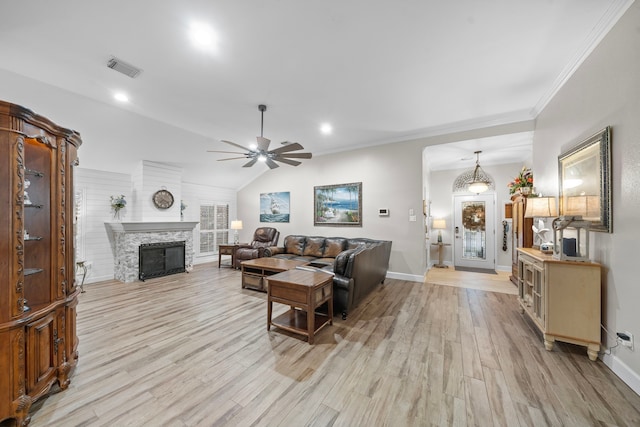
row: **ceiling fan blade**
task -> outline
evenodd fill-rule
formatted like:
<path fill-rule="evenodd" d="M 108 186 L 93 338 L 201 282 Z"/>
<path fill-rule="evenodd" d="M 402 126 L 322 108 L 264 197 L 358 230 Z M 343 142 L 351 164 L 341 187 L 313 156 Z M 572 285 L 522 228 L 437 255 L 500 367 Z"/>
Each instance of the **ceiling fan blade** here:
<path fill-rule="evenodd" d="M 207 150 L 207 152 L 218 153 L 236 154 L 240 154 L 244 155 L 246 153 L 237 152 L 225 151 L 211 150 Z"/>
<path fill-rule="evenodd" d="M 242 166 L 245 167 L 250 167 L 254 165 L 257 161 L 257 157 L 255 158 L 254 158 L 250 161 L 244 165 Z"/>
<path fill-rule="evenodd" d="M 278 157 L 277 157 L 273 160 L 280 162 L 294 166 L 297 166 L 301 164 L 301 162 L 287 159 L 286 158 Z"/>
<path fill-rule="evenodd" d="M 280 154 L 279 157 L 294 158 L 308 159 L 312 158 L 312 153 L 283 153 L 285 154 Z"/>
<path fill-rule="evenodd" d="M 304 149 L 304 147 L 298 143 L 291 143 L 286 145 L 285 145 L 270 151 L 271 153 L 278 154 L 287 152 L 292 151 L 300 150 Z"/>
<path fill-rule="evenodd" d="M 278 168 L 280 166 L 272 160 L 268 158 L 266 159 L 266 163 L 270 169 Z"/>
<path fill-rule="evenodd" d="M 257 138 L 257 141 L 258 149 L 264 151 L 268 151 L 269 143 L 270 145 L 270 140 L 261 136 L 259 136 L 255 138 Z"/>
<path fill-rule="evenodd" d="M 242 157 L 227 158 L 223 159 L 217 159 L 217 161 L 223 161 L 232 160 L 241 159 L 245 159 L 248 157 L 244 156 Z"/>
<path fill-rule="evenodd" d="M 253 151 L 248 148 L 233 142 L 225 140 L 221 140 L 221 142 L 227 143 L 247 151 Z"/>

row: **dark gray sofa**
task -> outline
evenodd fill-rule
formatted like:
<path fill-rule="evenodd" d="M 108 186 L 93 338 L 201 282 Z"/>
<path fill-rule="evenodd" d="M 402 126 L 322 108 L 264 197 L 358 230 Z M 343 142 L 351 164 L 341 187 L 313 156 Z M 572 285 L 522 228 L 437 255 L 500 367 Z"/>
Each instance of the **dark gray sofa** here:
<path fill-rule="evenodd" d="M 365 238 L 352 238 L 291 235 L 285 237 L 283 247 L 265 247 L 264 256 L 270 256 L 284 259 L 308 261 L 312 267 L 333 272 L 334 313 L 341 313 L 344 320 L 349 311 L 358 304 L 379 284 L 383 283 L 388 269 L 392 242 L 384 240 L 377 240 Z"/>

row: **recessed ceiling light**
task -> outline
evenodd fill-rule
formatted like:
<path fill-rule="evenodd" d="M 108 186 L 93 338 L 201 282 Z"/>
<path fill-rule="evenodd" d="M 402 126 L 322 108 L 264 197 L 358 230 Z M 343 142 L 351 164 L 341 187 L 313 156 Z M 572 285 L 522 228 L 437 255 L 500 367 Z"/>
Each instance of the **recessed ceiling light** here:
<path fill-rule="evenodd" d="M 217 37 L 211 27 L 206 24 L 199 22 L 194 22 L 190 25 L 189 32 L 189 37 L 194 45 L 198 48 L 205 50 L 214 49 L 217 41 Z"/>
<path fill-rule="evenodd" d="M 118 92 L 114 94 L 114 99 L 115 99 L 120 102 L 124 102 L 125 103 L 129 101 L 129 97 L 124 93 L 122 92 Z"/>
<path fill-rule="evenodd" d="M 333 129 L 331 125 L 329 123 L 325 123 L 321 125 L 320 129 L 321 133 L 327 135 L 331 134 Z"/>

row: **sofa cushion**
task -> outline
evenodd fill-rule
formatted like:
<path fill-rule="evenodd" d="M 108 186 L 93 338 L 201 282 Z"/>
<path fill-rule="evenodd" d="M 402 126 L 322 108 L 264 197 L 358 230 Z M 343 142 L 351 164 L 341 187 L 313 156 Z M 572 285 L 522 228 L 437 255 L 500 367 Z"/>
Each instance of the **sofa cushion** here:
<path fill-rule="evenodd" d="M 308 237 L 307 236 L 303 254 L 305 256 L 322 257 L 324 249 L 325 241 L 326 239 L 323 237 Z"/>
<path fill-rule="evenodd" d="M 325 241 L 324 251 L 322 256 L 328 258 L 334 258 L 341 252 L 346 248 L 346 243 L 347 239 L 341 238 L 332 237 L 330 238 L 326 238 Z"/>
<path fill-rule="evenodd" d="M 295 236 L 291 235 L 286 237 L 284 245 L 286 250 L 286 253 L 291 254 L 298 255 L 302 256 L 303 254 L 306 239 L 306 236 Z"/>

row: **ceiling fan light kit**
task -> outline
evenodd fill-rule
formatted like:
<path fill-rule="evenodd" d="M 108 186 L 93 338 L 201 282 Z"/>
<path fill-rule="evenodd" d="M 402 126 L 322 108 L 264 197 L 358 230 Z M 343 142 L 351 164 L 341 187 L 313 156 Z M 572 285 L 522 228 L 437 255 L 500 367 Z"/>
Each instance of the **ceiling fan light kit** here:
<path fill-rule="evenodd" d="M 307 152 L 297 153 L 292 153 L 292 151 L 304 150 L 304 147 L 298 143 L 293 143 L 283 142 L 282 146 L 273 150 L 269 150 L 269 146 L 271 141 L 263 136 L 264 114 L 268 106 L 262 104 L 257 107 L 261 113 L 261 129 L 260 136 L 257 137 L 257 145 L 255 149 L 248 148 L 230 141 L 222 140 L 223 142 L 245 150 L 247 152 L 238 152 L 207 150 L 211 152 L 233 154 L 240 154 L 242 157 L 236 157 L 217 160 L 222 161 L 240 159 L 251 159 L 248 163 L 244 164 L 243 167 L 251 167 L 258 161 L 265 162 L 270 169 L 279 168 L 278 162 L 284 163 L 293 166 L 297 166 L 302 163 L 294 159 L 308 159 L 312 158 L 312 154 Z"/>

